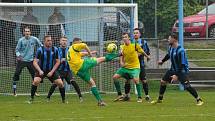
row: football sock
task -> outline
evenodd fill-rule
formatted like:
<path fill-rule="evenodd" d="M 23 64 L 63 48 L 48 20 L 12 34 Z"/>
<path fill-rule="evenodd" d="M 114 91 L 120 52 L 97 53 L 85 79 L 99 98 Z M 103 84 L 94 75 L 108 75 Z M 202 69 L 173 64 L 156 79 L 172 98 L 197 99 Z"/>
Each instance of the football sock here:
<path fill-rule="evenodd" d="M 52 84 L 52 85 L 48 93 L 47 99 L 48 97 L 49 99 L 55 90 L 55 88 L 58 86 L 56 84 Z"/>
<path fill-rule="evenodd" d="M 37 90 L 37 86 L 33 85 L 32 84 L 31 91 L 31 97 L 33 100 L 36 90 Z"/>
<path fill-rule="evenodd" d="M 130 92 L 131 85 L 128 81 L 128 83 L 125 83 L 124 90 L 125 88 L 125 94 L 129 94 Z"/>
<path fill-rule="evenodd" d="M 192 87 L 187 87 L 186 89 L 194 98 L 198 98 L 198 95 L 196 90 Z"/>
<path fill-rule="evenodd" d="M 91 90 L 94 96 L 96 97 L 97 101 L 101 101 L 101 97 L 96 87 L 91 87 Z"/>
<path fill-rule="evenodd" d="M 65 99 L 65 88 L 63 87 L 64 88 L 59 88 L 59 89 L 61 96 L 63 102 Z"/>
<path fill-rule="evenodd" d="M 79 97 L 82 97 L 82 95 L 79 87 L 76 81 L 71 81 L 71 83 L 75 89 L 78 94 Z"/>
<path fill-rule="evenodd" d="M 120 84 L 119 81 L 115 80 L 114 79 L 114 83 L 117 93 L 119 94 L 117 95 L 122 95 L 121 90 Z"/>
<path fill-rule="evenodd" d="M 166 89 L 166 85 L 160 85 L 159 100 L 162 100 L 163 98 L 163 94 L 164 94 Z"/>
<path fill-rule="evenodd" d="M 13 81 L 13 93 L 16 93 L 16 83 L 17 82 Z"/>
<path fill-rule="evenodd" d="M 142 85 L 143 85 L 143 89 L 145 93 L 145 95 L 148 95 L 148 89 L 149 91 L 148 87 L 148 83 L 146 82 L 147 83 L 143 82 Z"/>
<path fill-rule="evenodd" d="M 136 83 L 136 86 L 138 97 L 142 97 L 141 94 L 141 86 L 139 82 L 137 85 Z"/>

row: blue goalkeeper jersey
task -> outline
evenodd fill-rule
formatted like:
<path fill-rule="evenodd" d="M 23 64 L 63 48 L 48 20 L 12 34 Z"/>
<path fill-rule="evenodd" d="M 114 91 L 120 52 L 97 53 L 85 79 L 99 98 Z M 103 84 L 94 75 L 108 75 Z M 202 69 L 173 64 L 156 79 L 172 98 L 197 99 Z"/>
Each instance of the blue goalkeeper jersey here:
<path fill-rule="evenodd" d="M 17 57 L 20 56 L 24 59 L 22 60 L 28 62 L 33 61 L 34 51 L 34 50 L 36 46 L 37 45 L 42 46 L 42 44 L 39 39 L 33 36 L 31 36 L 28 38 L 24 37 L 20 38 L 16 47 L 16 55 Z"/>

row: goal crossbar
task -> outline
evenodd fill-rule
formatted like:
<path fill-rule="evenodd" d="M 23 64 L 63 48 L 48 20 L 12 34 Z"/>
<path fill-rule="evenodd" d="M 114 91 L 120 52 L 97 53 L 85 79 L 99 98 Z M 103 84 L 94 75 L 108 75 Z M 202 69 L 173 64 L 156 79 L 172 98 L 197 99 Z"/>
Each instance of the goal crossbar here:
<path fill-rule="evenodd" d="M 21 7 L 25 6 L 32 7 L 57 7 L 55 6 L 60 7 L 82 7 L 80 6 L 85 7 L 137 7 L 137 4 L 135 3 L 128 3 L 130 4 L 126 3 L 0 3 L 0 7 Z"/>

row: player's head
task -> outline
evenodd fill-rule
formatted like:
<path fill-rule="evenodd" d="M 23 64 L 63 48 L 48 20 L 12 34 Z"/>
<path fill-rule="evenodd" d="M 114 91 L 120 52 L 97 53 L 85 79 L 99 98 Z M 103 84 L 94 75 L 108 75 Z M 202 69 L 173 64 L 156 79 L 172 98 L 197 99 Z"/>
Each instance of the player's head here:
<path fill-rule="evenodd" d="M 137 28 L 135 28 L 133 33 L 134 37 L 134 39 L 139 39 L 141 35 L 140 30 Z"/>
<path fill-rule="evenodd" d="M 175 33 L 171 33 L 169 36 L 168 41 L 170 45 L 171 45 L 178 42 L 178 35 Z"/>
<path fill-rule="evenodd" d="M 83 41 L 81 39 L 76 37 L 76 38 L 73 39 L 73 44 L 81 43 Z"/>
<path fill-rule="evenodd" d="M 68 39 L 66 36 L 62 36 L 60 39 L 60 46 L 64 48 L 67 47 L 67 43 Z"/>
<path fill-rule="evenodd" d="M 52 42 L 51 35 L 45 35 L 43 41 L 44 39 L 44 46 L 48 48 L 52 47 Z"/>
<path fill-rule="evenodd" d="M 29 27 L 25 27 L 23 31 L 24 31 L 24 35 L 25 37 L 29 37 L 31 35 L 31 31 Z"/>
<path fill-rule="evenodd" d="M 129 44 L 130 42 L 130 40 L 129 33 L 125 32 L 122 34 L 122 39 L 125 44 Z"/>

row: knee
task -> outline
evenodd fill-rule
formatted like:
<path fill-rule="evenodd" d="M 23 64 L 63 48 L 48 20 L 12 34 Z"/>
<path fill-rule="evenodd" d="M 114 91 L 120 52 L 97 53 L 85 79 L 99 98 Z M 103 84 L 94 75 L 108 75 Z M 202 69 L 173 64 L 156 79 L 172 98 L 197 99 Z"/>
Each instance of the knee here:
<path fill-rule="evenodd" d="M 118 78 L 115 74 L 112 78 L 115 82 Z"/>
<path fill-rule="evenodd" d="M 34 80 L 32 84 L 36 86 L 38 86 L 40 83 L 40 81 L 38 80 Z"/>
<path fill-rule="evenodd" d="M 165 86 L 167 84 L 166 81 L 162 80 L 160 81 L 160 85 Z"/>
<path fill-rule="evenodd" d="M 184 88 L 186 89 L 192 86 L 190 84 L 189 82 L 184 82 L 186 83 L 183 83 Z"/>
<path fill-rule="evenodd" d="M 96 86 L 95 82 L 92 78 L 89 82 L 89 85 L 92 87 Z"/>
<path fill-rule="evenodd" d="M 133 79 L 133 81 L 136 85 L 137 84 L 139 83 L 139 79 Z"/>
<path fill-rule="evenodd" d="M 59 88 L 63 88 L 64 86 L 63 82 L 61 82 L 63 81 L 59 79 L 55 81 L 57 82 L 56 83 Z"/>
<path fill-rule="evenodd" d="M 146 84 L 148 82 L 145 80 L 141 80 L 143 84 Z"/>

